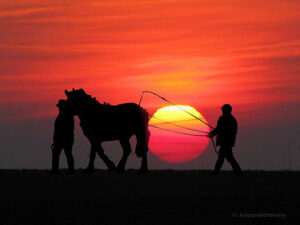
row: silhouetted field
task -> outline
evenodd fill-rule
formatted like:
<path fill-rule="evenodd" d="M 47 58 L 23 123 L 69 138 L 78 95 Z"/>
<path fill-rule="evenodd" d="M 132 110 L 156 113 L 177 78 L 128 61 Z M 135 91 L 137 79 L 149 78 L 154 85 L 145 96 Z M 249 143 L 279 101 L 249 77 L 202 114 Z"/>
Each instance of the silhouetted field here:
<path fill-rule="evenodd" d="M 50 175 L 49 171 L 35 170 L 0 170 L 0 177 L 1 181 L 0 220 L 0 225 L 20 224 L 43 225 L 54 224 L 75 225 L 80 224 L 84 225 L 105 224 L 117 225 L 136 224 L 140 225 L 147 224 L 151 225 L 226 224 L 296 224 L 300 217 L 299 207 L 300 197 L 300 172 L 275 172 L 253 171 L 246 172 L 244 177 L 235 177 L 231 171 L 223 172 L 218 176 L 211 176 L 209 171 L 175 171 L 169 170 L 151 171 L 146 175 L 137 175 L 137 171 L 129 170 L 120 175 L 101 170 L 97 170 L 93 175 L 82 174 L 80 170 L 73 176 L 64 171 L 57 175 Z"/>

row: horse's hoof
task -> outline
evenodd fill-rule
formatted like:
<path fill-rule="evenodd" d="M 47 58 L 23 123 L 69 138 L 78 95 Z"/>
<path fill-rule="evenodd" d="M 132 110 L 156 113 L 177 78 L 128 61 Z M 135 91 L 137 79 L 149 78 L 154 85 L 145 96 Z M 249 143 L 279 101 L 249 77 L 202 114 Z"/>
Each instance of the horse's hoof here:
<path fill-rule="evenodd" d="M 147 174 L 148 172 L 148 170 L 146 169 L 140 169 L 138 172 L 138 174 Z"/>
<path fill-rule="evenodd" d="M 70 170 L 69 169 L 68 174 L 75 174 L 75 170 Z"/>
<path fill-rule="evenodd" d="M 115 172 L 117 170 L 115 166 L 113 167 L 109 167 L 108 170 L 110 172 Z"/>
<path fill-rule="evenodd" d="M 117 170 L 117 169 L 114 163 L 112 162 L 110 163 L 109 163 L 108 167 L 108 171 L 111 172 L 113 172 Z"/>
<path fill-rule="evenodd" d="M 51 174 L 59 174 L 59 171 L 57 170 L 52 170 L 48 173 Z"/>
<path fill-rule="evenodd" d="M 86 168 L 88 169 L 85 169 L 83 173 L 86 174 L 92 174 L 94 171 L 94 169 Z"/>
<path fill-rule="evenodd" d="M 116 172 L 117 170 L 117 174 L 123 174 L 125 170 L 124 168 L 117 168 Z"/>

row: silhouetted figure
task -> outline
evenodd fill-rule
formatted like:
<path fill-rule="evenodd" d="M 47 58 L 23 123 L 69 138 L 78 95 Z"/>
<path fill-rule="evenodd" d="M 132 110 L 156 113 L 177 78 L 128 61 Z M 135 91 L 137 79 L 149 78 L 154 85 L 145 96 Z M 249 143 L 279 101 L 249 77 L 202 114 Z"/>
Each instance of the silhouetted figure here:
<path fill-rule="evenodd" d="M 56 119 L 55 122 L 54 130 L 53 143 L 51 146 L 52 150 L 52 172 L 54 173 L 58 173 L 59 167 L 59 158 L 62 150 L 63 148 L 67 159 L 69 173 L 74 173 L 74 160 L 72 154 L 72 148 L 74 141 L 74 117 L 70 110 L 66 101 L 67 100 L 59 100 L 57 106 L 59 109 L 59 114 Z"/>
<path fill-rule="evenodd" d="M 236 120 L 231 113 L 232 109 L 232 107 L 228 104 L 226 104 L 221 107 L 223 115 L 219 118 L 216 128 L 208 134 L 208 137 L 213 137 L 217 135 L 217 146 L 220 146 L 220 149 L 218 153 L 218 160 L 217 160 L 213 174 L 217 175 L 219 172 L 223 164 L 225 158 L 231 165 L 236 175 L 242 175 L 242 171 L 239 165 L 235 159 L 232 152 L 232 147 L 234 147 L 235 143 L 238 125 Z"/>
<path fill-rule="evenodd" d="M 89 164 L 85 171 L 87 173 L 92 173 L 94 170 L 94 161 L 97 153 L 104 162 L 110 171 L 117 170 L 118 173 L 124 172 L 127 159 L 131 152 L 131 148 L 129 140 L 132 135 L 135 135 L 137 140 L 136 149 L 136 155 L 142 158 L 141 166 L 139 172 L 144 173 L 148 172 L 147 159 L 148 145 L 150 132 L 148 130 L 148 122 L 149 120 L 147 111 L 135 103 L 127 103 L 114 106 L 107 103 L 101 104 L 94 98 L 89 95 L 87 95 L 83 89 L 73 90 L 71 91 L 65 91 L 66 96 L 68 97 L 67 101 L 73 114 L 78 116 L 80 120 L 80 125 L 82 128 L 84 134 L 89 140 L 91 144 L 91 148 Z M 123 155 L 117 166 L 106 156 L 101 145 L 102 141 L 111 141 L 114 140 L 119 140 L 123 151 Z"/>

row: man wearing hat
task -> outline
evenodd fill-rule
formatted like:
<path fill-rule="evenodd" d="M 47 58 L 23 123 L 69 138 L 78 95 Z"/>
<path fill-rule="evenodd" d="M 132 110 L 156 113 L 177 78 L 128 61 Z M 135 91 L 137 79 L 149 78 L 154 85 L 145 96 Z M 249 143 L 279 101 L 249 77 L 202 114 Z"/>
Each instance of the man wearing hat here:
<path fill-rule="evenodd" d="M 74 119 L 73 115 L 70 111 L 67 103 L 66 100 L 59 100 L 58 104 L 55 106 L 57 106 L 59 110 L 59 114 L 56 119 L 55 122 L 54 129 L 53 144 L 51 145 L 52 151 L 52 172 L 54 173 L 58 173 L 59 167 L 59 158 L 62 150 L 63 148 L 67 159 L 69 173 L 74 173 L 74 160 L 72 154 L 72 148 L 74 141 Z"/>
<path fill-rule="evenodd" d="M 236 120 L 231 113 L 232 109 L 232 107 L 228 104 L 226 104 L 222 106 L 222 115 L 219 119 L 217 125 L 218 126 L 207 135 L 211 138 L 217 135 L 217 146 L 220 146 L 220 149 L 218 153 L 218 160 L 217 160 L 213 174 L 216 175 L 218 174 L 223 164 L 225 158 L 231 165 L 236 175 L 242 175 L 242 171 L 239 165 L 235 159 L 232 152 L 232 148 L 234 147 L 236 138 L 237 130 L 238 125 Z"/>

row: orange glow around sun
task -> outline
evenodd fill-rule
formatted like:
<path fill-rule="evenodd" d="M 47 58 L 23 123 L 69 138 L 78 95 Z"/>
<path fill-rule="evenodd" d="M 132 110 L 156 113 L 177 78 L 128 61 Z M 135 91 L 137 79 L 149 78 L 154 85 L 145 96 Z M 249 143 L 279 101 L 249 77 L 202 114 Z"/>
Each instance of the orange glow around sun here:
<path fill-rule="evenodd" d="M 178 105 L 174 106 L 168 106 L 158 109 L 153 115 L 149 122 L 151 134 L 149 146 L 151 152 L 160 159 L 172 163 L 180 163 L 189 161 L 198 157 L 207 147 L 209 140 L 206 136 L 193 136 L 182 134 L 185 133 L 196 135 L 204 135 L 209 131 L 209 127 L 187 113 L 182 110 L 184 110 L 192 114 L 206 122 L 205 118 L 193 107 L 185 105 Z M 182 128 L 184 127 L 190 128 L 189 130 Z M 168 132 L 171 130 L 178 133 Z M 194 130 L 199 130 L 204 132 L 198 132 Z"/>
<path fill-rule="evenodd" d="M 151 1 L 147 0 L 131 1 L 116 0 L 112 1 L 85 1 L 35 0 L 9 1 L 1 0 L 0 5 L 0 25 L 1 29 L 0 42 L 0 118 L 1 122 L 12 121 L 21 121 L 54 118 L 57 112 L 56 105 L 58 99 L 65 98 L 64 89 L 82 88 L 102 102 L 109 102 L 113 105 L 129 102 L 136 102 L 142 90 L 152 90 L 184 104 L 202 108 L 209 118 L 217 118 L 219 107 L 227 102 L 234 106 L 235 112 L 240 112 L 239 121 L 248 126 L 253 126 L 248 117 L 253 118 L 260 124 L 276 125 L 278 120 L 285 118 L 287 113 L 292 124 L 298 119 L 299 91 L 300 78 L 299 74 L 300 20 L 300 1 L 255 1 L 217 0 L 213 1 L 201 0 Z M 157 108 L 161 106 L 152 101 L 144 101 L 144 108 Z M 279 107 L 287 111 L 280 114 L 268 113 Z"/>

